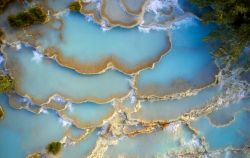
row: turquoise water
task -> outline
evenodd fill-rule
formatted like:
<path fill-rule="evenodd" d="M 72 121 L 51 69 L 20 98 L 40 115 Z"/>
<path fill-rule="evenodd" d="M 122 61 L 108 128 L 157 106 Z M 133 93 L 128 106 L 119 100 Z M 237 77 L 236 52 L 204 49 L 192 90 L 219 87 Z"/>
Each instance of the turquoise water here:
<path fill-rule="evenodd" d="M 250 120 L 249 103 L 249 70 L 242 71 L 245 60 L 234 67 L 230 65 L 225 67 L 213 57 L 214 45 L 202 41 L 215 26 L 210 24 L 206 25 L 187 12 L 200 13 L 195 6 L 191 5 L 184 0 L 149 0 L 143 8 L 140 8 L 145 0 L 97 0 L 90 2 L 84 1 L 85 6 L 80 13 L 68 11 L 67 6 L 73 0 L 49 0 L 36 2 L 44 6 L 50 17 L 46 23 L 12 31 L 8 27 L 6 37 L 6 43 L 2 45 L 5 61 L 0 55 L 0 69 L 12 76 L 15 80 L 15 92 L 6 94 L 0 94 L 0 105 L 5 113 L 4 119 L 0 119 L 0 158 L 23 158 L 32 153 L 41 152 L 47 157 L 78 158 L 111 158 L 128 157 L 132 158 L 173 157 L 223 157 L 228 158 L 249 157 L 248 147 L 250 140 L 250 130 L 248 124 Z M 54 156 L 46 154 L 46 145 L 53 141 L 60 141 L 64 143 L 60 153 Z M 1 18 L 0 23 L 0 28 L 6 28 L 7 23 Z M 22 4 L 11 4 L 8 13 Z M 33 6 L 26 1 L 24 7 Z M 216 62 L 222 69 L 217 68 Z"/>
<path fill-rule="evenodd" d="M 250 128 L 246 123 L 249 122 L 250 118 L 250 112 L 248 111 L 244 111 L 237 114 L 235 119 L 231 124 L 221 127 L 217 127 L 211 124 L 210 123 L 207 117 L 202 117 L 192 123 L 193 127 L 198 130 L 200 135 L 204 136 L 209 145 L 209 149 L 213 150 L 214 149 L 224 148 L 229 146 L 236 147 L 240 148 L 249 143 L 250 138 L 249 134 Z M 215 138 L 220 138 L 218 139 Z"/>
<path fill-rule="evenodd" d="M 41 104 L 46 103 L 52 95 L 57 94 L 67 98 L 68 100 L 78 102 L 82 102 L 87 100 L 92 101 L 101 102 L 105 102 L 111 99 L 125 96 L 128 92 L 130 87 L 128 79 L 130 78 L 116 71 L 110 70 L 103 74 L 90 76 L 91 75 L 81 75 L 69 69 L 62 68 L 52 60 L 45 58 L 41 57 L 36 59 L 33 54 L 35 50 L 29 47 L 25 47 L 24 44 L 21 50 L 17 51 L 13 48 L 6 48 L 5 50 L 8 58 L 7 65 L 11 65 L 11 72 L 15 78 L 17 83 L 18 87 L 16 87 L 18 92 L 23 95 L 27 95 L 31 98 L 34 103 Z M 111 84 L 114 88 L 110 88 Z"/>
<path fill-rule="evenodd" d="M 63 137 L 67 127 L 63 127 L 60 123 L 57 116 L 54 112 L 50 111 L 46 114 L 36 115 L 31 113 L 24 110 L 20 110 L 12 109 L 8 103 L 8 99 L 6 95 L 0 94 L 0 104 L 3 108 L 5 112 L 5 116 L 3 120 L 1 120 L 0 125 L 0 157 L 11 158 L 19 158 L 27 156 L 30 153 L 38 151 L 45 148 L 51 141 L 59 141 Z"/>
<path fill-rule="evenodd" d="M 159 55 L 169 46 L 167 33 L 163 31 L 152 31 L 149 33 L 142 33 L 136 28 L 131 29 L 115 28 L 107 31 L 103 31 L 99 26 L 93 23 L 86 20 L 83 15 L 75 13 L 71 13 L 63 15 L 62 19 L 64 23 L 64 27 L 62 32 L 63 36 L 63 41 L 61 41 L 55 37 L 56 32 L 51 32 L 49 36 L 44 37 L 46 38 L 39 39 L 43 47 L 55 46 L 60 49 L 64 59 L 67 60 L 73 60 L 75 65 L 65 62 L 66 66 L 70 66 L 77 69 L 77 63 L 88 66 L 89 65 L 90 69 L 95 69 L 99 65 L 103 65 L 104 61 L 104 67 L 98 71 L 100 71 L 106 67 L 107 62 L 113 62 L 121 71 L 130 72 L 134 71 L 135 67 L 145 64 L 149 62 L 152 64 L 151 59 L 158 58 Z M 81 67 L 79 71 L 84 68 L 85 67 Z M 59 62 L 64 63 L 63 61 L 59 60 Z M 48 37 L 51 36 L 52 38 Z"/>
<path fill-rule="evenodd" d="M 85 134 L 87 130 L 78 128 L 76 126 L 72 125 L 71 125 L 69 129 L 67 131 L 66 136 L 70 139 L 76 139 L 76 140 L 82 136 L 84 134 Z"/>
<path fill-rule="evenodd" d="M 72 121 L 77 127 L 82 128 L 88 128 L 92 127 L 101 126 L 104 120 L 108 118 L 113 114 L 114 110 L 111 103 L 103 104 L 98 104 L 90 102 L 86 102 L 88 103 L 77 104 L 73 104 L 67 109 L 58 113 L 66 120 L 72 120 Z"/>
<path fill-rule="evenodd" d="M 208 115 L 209 118 L 212 123 L 216 125 L 224 125 L 229 123 L 235 119 L 235 115 L 239 112 L 246 110 L 250 111 L 250 99 L 242 99 L 242 100 L 236 103 L 235 103 L 228 105 L 227 105 Z"/>
<path fill-rule="evenodd" d="M 68 146 L 64 148 L 61 154 L 61 158 L 75 158 L 86 157 L 90 154 L 96 143 L 98 137 L 97 132 L 98 131 L 94 131 L 94 132 L 90 134 L 90 135 L 85 138 L 85 140 L 75 144 L 71 145 Z"/>
<path fill-rule="evenodd" d="M 144 71 L 140 74 L 137 82 L 138 86 L 138 93 L 142 95 L 156 95 L 163 96 L 169 94 L 185 91 L 185 90 L 197 88 L 203 85 L 213 82 L 217 70 L 211 55 L 213 48 L 207 44 L 202 40 L 210 31 L 213 27 L 212 25 L 205 26 L 195 19 L 186 21 L 188 22 L 181 24 L 175 29 L 171 33 L 172 48 L 167 54 L 152 70 L 150 69 Z"/>
<path fill-rule="evenodd" d="M 104 32 L 99 26 L 85 20 L 83 15 L 71 13 L 63 17 L 65 27 L 63 31 L 64 39 L 65 43 L 61 43 L 59 48 L 63 49 L 63 54 L 67 57 L 74 57 L 82 62 L 95 62 L 99 61 L 105 57 L 110 56 L 116 57 L 125 64 L 128 64 L 132 67 L 139 63 L 151 58 L 152 58 L 166 48 L 168 44 L 167 39 L 167 34 L 163 31 L 153 31 L 148 34 L 142 33 L 136 28 L 128 30 L 127 29 L 117 28 Z M 81 33 L 77 32 L 81 30 Z"/>
<path fill-rule="evenodd" d="M 182 98 L 182 99 L 171 100 L 167 100 L 153 101 L 155 102 L 149 101 L 143 101 L 139 104 L 141 104 L 141 109 L 136 113 L 132 114 L 132 117 L 135 118 L 143 120 L 150 120 L 148 121 L 157 120 L 166 120 L 168 121 L 173 120 L 179 117 L 185 113 L 190 112 L 190 111 L 195 109 L 204 108 L 209 101 L 215 96 L 219 93 L 219 89 L 217 86 L 215 87 L 208 88 L 200 92 L 196 95 Z"/>

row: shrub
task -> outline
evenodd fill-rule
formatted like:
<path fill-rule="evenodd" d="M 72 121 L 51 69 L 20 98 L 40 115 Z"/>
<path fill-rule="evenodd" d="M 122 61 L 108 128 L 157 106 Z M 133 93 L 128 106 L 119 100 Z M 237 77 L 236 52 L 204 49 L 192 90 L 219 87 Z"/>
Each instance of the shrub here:
<path fill-rule="evenodd" d="M 38 7 L 32 7 L 34 8 L 30 8 L 29 11 L 29 12 L 32 16 L 35 22 L 37 22 L 41 23 L 45 22 L 45 21 L 47 17 L 46 13 L 45 12 L 42 8 Z"/>
<path fill-rule="evenodd" d="M 0 44 L 2 44 L 2 40 L 3 40 L 5 35 L 3 30 L 0 28 Z"/>
<path fill-rule="evenodd" d="M 43 158 L 42 154 L 40 153 L 32 153 L 34 154 L 30 154 L 25 158 Z"/>
<path fill-rule="evenodd" d="M 60 142 L 53 142 L 49 144 L 48 144 L 47 148 L 47 152 L 50 153 L 54 154 L 55 155 L 59 153 L 61 149 L 62 145 Z"/>
<path fill-rule="evenodd" d="M 4 32 L 0 27 L 0 38 L 3 38 L 4 36 Z"/>
<path fill-rule="evenodd" d="M 4 112 L 0 104 L 0 119 L 3 119 L 4 115 Z"/>
<path fill-rule="evenodd" d="M 5 10 L 10 3 L 14 1 L 15 0 L 0 0 L 0 14 Z"/>
<path fill-rule="evenodd" d="M 217 0 L 190 0 L 201 7 L 210 7 L 209 11 L 204 13 L 201 17 L 203 21 L 207 23 L 209 22 L 213 22 L 217 24 L 217 28 L 208 36 L 207 40 L 214 40 L 220 39 L 222 49 L 217 51 L 217 55 L 223 55 L 231 57 L 237 60 L 241 54 L 241 53 L 245 47 L 249 46 L 250 38 L 250 0 L 229 0 L 225 1 Z"/>
<path fill-rule="evenodd" d="M 24 27 L 32 25 L 34 22 L 34 20 L 32 16 L 29 12 L 23 12 L 21 13 L 20 13 L 16 15 L 10 15 L 8 18 L 9 24 L 13 27 Z"/>
<path fill-rule="evenodd" d="M 45 22 L 47 17 L 46 13 L 42 8 L 38 7 L 33 7 L 28 10 L 21 12 L 15 15 L 10 15 L 8 18 L 8 19 L 10 26 L 18 28 L 22 28 L 24 27 L 31 26 L 33 24 L 37 23 L 41 23 Z"/>
<path fill-rule="evenodd" d="M 81 7 L 80 3 L 78 1 L 76 2 L 71 2 L 69 6 L 70 10 L 73 11 L 80 11 Z"/>
<path fill-rule="evenodd" d="M 0 75 L 0 93 L 8 92 L 11 91 L 14 87 L 14 81 L 8 76 Z"/>

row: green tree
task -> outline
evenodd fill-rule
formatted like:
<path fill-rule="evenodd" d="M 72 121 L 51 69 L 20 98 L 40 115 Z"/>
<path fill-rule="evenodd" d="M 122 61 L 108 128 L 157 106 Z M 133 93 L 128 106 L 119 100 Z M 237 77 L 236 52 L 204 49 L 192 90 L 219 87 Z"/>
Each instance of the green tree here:
<path fill-rule="evenodd" d="M 0 46 L 2 43 L 3 38 L 4 40 L 5 35 L 4 31 L 0 28 Z"/>
<path fill-rule="evenodd" d="M 10 26 L 15 27 L 26 27 L 32 25 L 34 22 L 32 15 L 28 12 L 23 12 L 21 13 L 20 13 L 16 15 L 10 15 L 8 18 L 8 19 Z"/>
<path fill-rule="evenodd" d="M 0 104 L 0 119 L 3 119 L 4 117 L 4 112 L 2 106 Z"/>
<path fill-rule="evenodd" d="M 28 11 L 32 16 L 35 22 L 42 23 L 46 21 L 47 16 L 45 11 L 41 8 L 36 6 L 37 7 L 30 8 Z"/>
<path fill-rule="evenodd" d="M 0 76 L 0 93 L 3 93 L 11 91 L 14 87 L 14 82 L 9 76 L 1 75 Z"/>
<path fill-rule="evenodd" d="M 62 145 L 60 142 L 50 142 L 52 143 L 48 144 L 47 148 L 46 148 L 48 153 L 51 153 L 55 155 L 59 153 L 61 149 Z"/>
<path fill-rule="evenodd" d="M 75 2 L 71 2 L 69 5 L 69 9 L 72 11 L 80 11 L 81 7 L 80 3 L 77 1 Z"/>
<path fill-rule="evenodd" d="M 14 2 L 14 0 L 0 0 L 0 14 L 6 9 L 11 2 Z"/>
<path fill-rule="evenodd" d="M 212 32 L 210 34 L 205 40 L 210 40 L 219 39 L 221 43 L 221 49 L 217 50 L 217 55 L 226 55 L 231 57 L 236 60 L 240 55 L 244 48 L 249 45 L 250 37 L 250 0 L 190 0 L 194 3 L 201 7 L 210 7 L 209 11 L 205 12 L 201 17 L 204 22 L 206 23 L 210 22 L 214 22 L 219 27 Z"/>
<path fill-rule="evenodd" d="M 47 16 L 45 10 L 42 8 L 36 6 L 24 11 L 19 13 L 15 15 L 10 15 L 9 14 L 8 19 L 10 26 L 18 28 L 22 28 L 24 27 L 31 26 L 31 25 L 36 23 L 40 24 L 45 22 L 47 18 Z"/>

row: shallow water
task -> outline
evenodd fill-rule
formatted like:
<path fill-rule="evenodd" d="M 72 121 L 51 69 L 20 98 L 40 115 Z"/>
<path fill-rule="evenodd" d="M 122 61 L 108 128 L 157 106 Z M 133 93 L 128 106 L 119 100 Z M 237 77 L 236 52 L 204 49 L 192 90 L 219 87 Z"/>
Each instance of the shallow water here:
<path fill-rule="evenodd" d="M 6 30 L 6 41 L 1 52 L 5 57 L 5 61 L 0 55 L 0 69 L 15 79 L 15 91 L 0 96 L 0 103 L 5 113 L 4 119 L 0 119 L 0 158 L 23 158 L 29 154 L 38 152 L 47 157 L 52 157 L 45 149 L 48 144 L 53 141 L 60 141 L 63 145 L 61 152 L 53 157 L 72 158 L 104 158 L 134 157 L 138 158 L 167 157 L 223 157 L 227 158 L 242 157 L 249 157 L 250 131 L 248 124 L 250 120 L 249 106 L 250 102 L 249 70 L 243 68 L 247 63 L 243 56 L 241 62 L 234 66 L 229 64 L 221 65 L 221 61 L 215 60 L 212 53 L 217 48 L 210 43 L 205 43 L 203 40 L 215 26 L 210 24 L 205 25 L 189 11 L 199 15 L 201 10 L 183 0 L 137 0 L 98 0 L 82 2 L 81 14 L 76 12 L 70 12 L 67 7 L 71 0 L 35 1 L 44 6 L 50 17 L 45 24 L 15 30 L 10 28 L 5 20 L 0 19 L 0 27 Z M 2 17 L 6 17 L 6 14 L 16 9 L 20 4 L 13 4 Z M 26 1 L 24 7 L 34 6 Z"/>
<path fill-rule="evenodd" d="M 108 119 L 113 114 L 114 110 L 111 103 L 103 104 L 98 104 L 90 102 L 86 102 L 88 103 L 76 104 L 72 104 L 65 110 L 59 112 L 60 115 L 66 120 L 72 120 L 73 123 L 79 128 L 89 128 L 94 127 L 101 126 L 103 122 L 103 120 Z"/>
<path fill-rule="evenodd" d="M 139 104 L 141 104 L 141 109 L 136 113 L 132 114 L 132 117 L 138 119 L 151 121 L 154 120 L 164 120 L 168 121 L 176 119 L 185 113 L 190 112 L 190 111 L 195 109 L 204 108 L 206 105 L 206 103 L 219 93 L 219 89 L 217 86 L 215 87 L 208 88 L 200 92 L 196 95 L 187 97 L 180 99 L 170 100 L 150 101 L 143 101 Z"/>
<path fill-rule="evenodd" d="M 89 135 L 82 141 L 78 143 L 72 145 L 66 146 L 63 150 L 61 154 L 61 158 L 74 158 L 87 157 L 91 152 L 91 151 L 94 147 L 98 137 L 97 132 L 98 131 L 95 131 Z"/>
<path fill-rule="evenodd" d="M 3 70 L 4 68 L 4 60 L 5 60 L 2 54 L 0 54 L 0 70 Z"/>
<path fill-rule="evenodd" d="M 64 9 L 68 7 L 71 1 L 69 0 L 59 0 L 61 1 L 55 0 L 46 0 L 48 5 L 48 7 L 49 7 L 55 11 L 58 11 L 56 12 L 61 11 Z"/>
<path fill-rule="evenodd" d="M 135 14 L 137 15 L 141 13 L 144 8 L 143 9 L 144 4 L 148 1 L 146 0 L 136 0 L 138 1 L 130 0 L 122 0 L 121 3 L 125 8 L 126 11 L 131 14 Z"/>
<path fill-rule="evenodd" d="M 185 145 L 190 149 L 195 148 L 195 144 L 182 144 L 182 141 L 186 143 L 190 141 L 192 142 L 193 137 L 191 132 L 183 125 L 179 124 L 176 124 L 172 126 L 174 127 L 170 127 L 163 131 L 154 132 L 149 134 L 145 134 L 139 135 L 135 137 L 128 137 L 123 138 L 119 141 L 117 145 L 111 146 L 109 148 L 105 154 L 104 157 L 111 158 L 115 158 L 120 156 L 129 157 L 139 157 L 150 158 L 156 155 L 161 156 L 163 156 L 169 154 L 174 151 L 176 151 L 180 152 L 184 149 L 185 151 Z"/>
<path fill-rule="evenodd" d="M 0 104 L 3 108 L 5 112 L 4 118 L 0 123 L 0 157 L 11 158 L 25 157 L 30 153 L 43 149 L 52 141 L 58 141 L 63 137 L 67 127 L 63 127 L 60 123 L 57 116 L 54 112 L 50 111 L 46 114 L 37 115 L 31 113 L 24 110 L 20 110 L 12 109 L 8 103 L 8 99 L 6 95 L 0 94 Z"/>
<path fill-rule="evenodd" d="M 163 54 L 167 51 L 170 46 L 168 37 L 166 31 L 152 31 L 149 33 L 145 33 L 141 32 L 136 28 L 131 29 L 115 28 L 104 32 L 98 25 L 88 21 L 83 15 L 75 13 L 64 14 L 62 18 L 64 25 L 62 32 L 63 39 L 61 41 L 55 30 L 48 34 L 43 38 L 39 40 L 41 45 L 45 48 L 50 47 L 54 47 L 58 48 L 60 53 L 57 56 L 58 61 L 62 64 L 73 68 L 82 73 L 97 73 L 104 70 L 110 62 L 111 64 L 119 70 L 126 73 L 134 73 L 140 70 L 140 69 L 149 67 Z M 52 53 L 47 51 L 52 55 L 58 53 Z M 51 35 L 54 35 L 51 39 Z"/>
<path fill-rule="evenodd" d="M 235 115 L 240 112 L 243 111 L 249 111 L 250 109 L 250 99 L 242 99 L 242 100 L 238 102 L 233 104 L 227 105 L 208 115 L 209 118 L 211 122 L 212 123 L 218 126 L 219 125 L 224 125 L 229 123 L 235 119 Z"/>
<path fill-rule="evenodd" d="M 121 5 L 119 0 L 101 0 L 101 15 L 102 15 L 104 19 L 106 19 L 111 26 L 117 26 L 128 27 L 132 27 L 138 24 L 139 24 L 141 16 L 135 16 L 128 13 L 123 9 Z"/>
<path fill-rule="evenodd" d="M 139 76 L 137 81 L 138 89 L 138 94 L 146 96 L 153 95 L 162 96 L 175 93 L 179 93 L 185 91 L 189 89 L 195 89 L 203 86 L 209 84 L 214 81 L 217 70 L 211 55 L 213 48 L 201 40 L 210 32 L 210 30 L 214 27 L 210 25 L 206 26 L 195 19 L 187 20 L 187 23 L 180 24 L 177 28 L 171 31 L 172 48 L 152 70 L 150 69 L 141 72 Z"/>
<path fill-rule="evenodd" d="M 69 69 L 60 67 L 57 63 L 47 58 L 41 57 L 37 59 L 34 56 L 32 52 L 36 51 L 35 49 L 22 45 L 22 49 L 16 51 L 15 48 L 6 48 L 5 50 L 7 57 L 7 67 L 10 69 L 11 73 L 16 80 L 16 88 L 18 92 L 22 95 L 28 95 L 34 103 L 38 104 L 42 104 L 48 102 L 50 97 L 55 94 L 60 95 L 71 101 L 78 102 L 88 101 L 105 102 L 109 101 L 110 99 L 122 97 L 126 95 L 129 91 L 130 86 L 129 83 L 129 77 L 122 74 L 114 70 L 110 70 L 103 74 L 90 76 L 91 75 L 81 75 Z M 111 84 L 114 88 L 110 88 Z"/>
<path fill-rule="evenodd" d="M 250 127 L 246 125 L 246 122 L 249 122 L 250 118 L 250 112 L 248 111 L 244 111 L 237 114 L 235 119 L 231 124 L 223 126 L 224 127 L 217 127 L 211 124 L 208 119 L 207 117 L 202 117 L 192 123 L 193 127 L 198 130 L 200 135 L 204 136 L 209 145 L 209 149 L 213 150 L 214 149 L 218 149 L 227 147 L 231 146 L 240 148 L 249 143 L 250 137 L 249 135 Z M 220 138 L 218 139 L 215 138 Z"/>

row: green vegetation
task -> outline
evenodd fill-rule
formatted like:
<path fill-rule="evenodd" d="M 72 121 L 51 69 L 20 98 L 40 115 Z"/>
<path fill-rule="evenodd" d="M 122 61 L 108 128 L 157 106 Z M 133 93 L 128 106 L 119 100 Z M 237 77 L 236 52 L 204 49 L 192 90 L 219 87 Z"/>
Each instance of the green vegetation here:
<path fill-rule="evenodd" d="M 46 21 L 47 17 L 46 13 L 44 9 L 36 6 L 37 7 L 33 7 L 28 10 L 28 12 L 32 15 L 34 22 L 42 23 Z"/>
<path fill-rule="evenodd" d="M 81 7 L 80 3 L 77 1 L 75 2 L 71 2 L 69 6 L 69 7 L 71 11 L 80 11 Z"/>
<path fill-rule="evenodd" d="M 5 35 L 3 30 L 0 28 L 0 46 L 2 44 L 2 40 L 3 40 Z"/>
<path fill-rule="evenodd" d="M 250 36 L 250 0 L 190 0 L 194 3 L 201 7 L 210 7 L 209 11 L 205 12 L 201 17 L 205 23 L 212 22 L 217 23 L 217 29 L 210 33 L 210 34 L 206 39 L 207 41 L 212 40 L 216 40 L 218 39 L 221 43 L 221 48 L 216 53 L 216 55 L 221 56 L 228 56 L 234 59 L 238 59 L 241 53 L 246 46 L 249 46 Z"/>
<path fill-rule="evenodd" d="M 21 12 L 15 15 L 10 15 L 8 18 L 8 19 L 10 26 L 18 28 L 22 28 L 24 27 L 31 26 L 33 24 L 40 24 L 45 22 L 47 18 L 46 11 L 45 13 L 44 9 L 36 6 L 37 7 L 33 7 L 28 10 Z"/>
<path fill-rule="evenodd" d="M 3 119 L 4 117 L 4 112 L 1 105 L 0 106 L 0 119 Z"/>
<path fill-rule="evenodd" d="M 42 154 L 38 153 L 32 153 L 34 154 L 30 154 L 25 158 L 42 158 Z"/>
<path fill-rule="evenodd" d="M 55 155 L 59 153 L 61 149 L 62 145 L 60 142 L 53 142 L 49 144 L 48 144 L 47 148 L 47 152 L 50 153 L 54 154 Z"/>
<path fill-rule="evenodd" d="M 14 87 L 14 81 L 8 76 L 0 75 L 0 93 L 8 92 L 11 91 Z"/>
<path fill-rule="evenodd" d="M 14 0 L 0 0 L 0 14 L 6 9 L 11 2 L 14 2 Z"/>
<path fill-rule="evenodd" d="M 4 36 L 4 32 L 0 27 L 0 38 L 2 39 Z"/>

